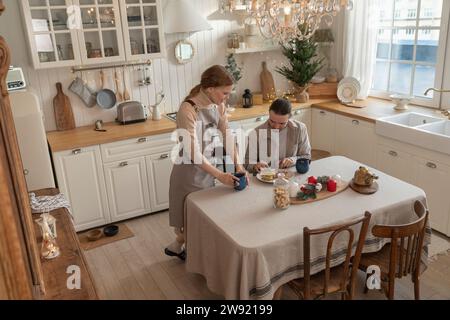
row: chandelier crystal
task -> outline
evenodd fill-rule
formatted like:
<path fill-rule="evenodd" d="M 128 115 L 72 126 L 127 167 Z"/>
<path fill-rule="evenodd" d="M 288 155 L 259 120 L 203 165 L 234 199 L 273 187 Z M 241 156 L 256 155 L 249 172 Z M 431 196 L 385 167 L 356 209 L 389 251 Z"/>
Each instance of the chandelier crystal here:
<path fill-rule="evenodd" d="M 221 0 L 220 7 L 222 11 L 227 11 L 231 12 L 235 10 L 244 8 L 249 16 L 256 20 L 262 34 L 265 38 L 274 39 L 282 43 L 286 44 L 295 39 L 304 40 L 311 38 L 323 21 L 330 27 L 334 18 L 340 10 L 345 9 L 350 10 L 354 7 L 352 0 Z"/>

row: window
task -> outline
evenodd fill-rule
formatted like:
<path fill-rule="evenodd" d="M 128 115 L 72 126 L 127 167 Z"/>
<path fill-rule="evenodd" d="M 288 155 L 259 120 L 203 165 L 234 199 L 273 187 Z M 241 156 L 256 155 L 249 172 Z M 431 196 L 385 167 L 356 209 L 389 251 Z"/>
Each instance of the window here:
<path fill-rule="evenodd" d="M 421 104 L 432 105 L 432 94 L 425 98 L 424 93 L 427 88 L 435 86 L 436 80 L 442 81 L 443 63 L 446 41 L 446 37 L 441 37 L 441 26 L 445 25 L 442 19 L 448 19 L 448 11 L 442 17 L 443 0 L 388 0 L 383 2 L 384 17 L 379 19 L 378 23 L 377 50 L 376 63 L 372 83 L 371 95 L 384 97 L 392 93 L 399 93 L 415 96 Z"/>

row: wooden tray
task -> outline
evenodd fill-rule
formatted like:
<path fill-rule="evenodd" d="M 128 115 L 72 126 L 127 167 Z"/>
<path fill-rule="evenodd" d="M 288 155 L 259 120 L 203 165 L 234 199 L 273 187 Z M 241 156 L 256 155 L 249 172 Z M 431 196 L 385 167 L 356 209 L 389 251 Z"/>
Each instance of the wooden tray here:
<path fill-rule="evenodd" d="M 371 186 L 361 186 L 354 183 L 353 178 L 349 184 L 351 188 L 352 189 L 357 192 L 363 194 L 373 194 L 377 192 L 379 188 L 379 187 L 376 181 L 373 182 Z"/>
<path fill-rule="evenodd" d="M 334 196 L 344 191 L 349 187 L 349 183 L 345 183 L 345 184 L 337 188 L 336 192 L 334 192 L 322 191 L 316 194 L 317 198 L 315 199 L 310 198 L 307 200 L 303 201 L 296 198 L 290 198 L 290 201 L 292 205 L 303 204 L 314 202 L 326 199 Z"/>

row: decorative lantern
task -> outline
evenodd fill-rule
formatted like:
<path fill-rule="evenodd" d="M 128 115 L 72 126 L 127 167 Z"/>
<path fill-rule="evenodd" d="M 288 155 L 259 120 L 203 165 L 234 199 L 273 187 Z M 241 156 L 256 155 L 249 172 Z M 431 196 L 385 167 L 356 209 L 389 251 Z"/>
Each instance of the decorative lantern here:
<path fill-rule="evenodd" d="M 243 108 L 249 108 L 253 106 L 253 96 L 250 90 L 249 89 L 245 89 L 245 93 L 243 95 Z"/>

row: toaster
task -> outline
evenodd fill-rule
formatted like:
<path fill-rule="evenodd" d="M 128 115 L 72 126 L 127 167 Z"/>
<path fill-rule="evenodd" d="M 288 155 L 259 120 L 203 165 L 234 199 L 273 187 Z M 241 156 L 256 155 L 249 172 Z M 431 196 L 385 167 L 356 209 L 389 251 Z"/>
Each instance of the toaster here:
<path fill-rule="evenodd" d="M 146 121 L 147 117 L 147 108 L 141 103 L 137 101 L 128 101 L 122 103 L 117 106 L 117 117 L 116 121 L 122 124 L 128 124 Z"/>

